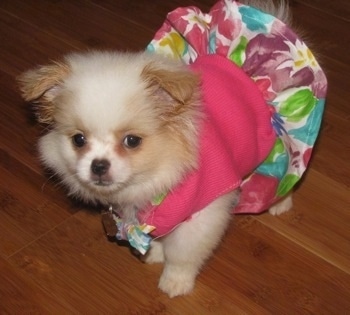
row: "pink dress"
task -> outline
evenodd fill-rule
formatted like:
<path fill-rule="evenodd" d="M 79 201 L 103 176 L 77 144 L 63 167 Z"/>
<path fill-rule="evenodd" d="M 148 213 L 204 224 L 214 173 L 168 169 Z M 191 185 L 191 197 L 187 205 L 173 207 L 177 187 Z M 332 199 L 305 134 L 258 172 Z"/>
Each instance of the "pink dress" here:
<path fill-rule="evenodd" d="M 183 182 L 173 189 L 158 206 L 150 205 L 139 212 L 139 224 L 154 225 L 152 236 L 163 236 L 219 196 L 238 187 L 242 190 L 240 202 L 234 210 L 235 213 L 258 213 L 268 209 L 271 204 L 287 194 L 300 179 L 307 167 L 321 124 L 327 89 L 327 81 L 324 73 L 307 45 L 285 24 L 277 18 L 252 7 L 230 0 L 220 0 L 205 14 L 197 6 L 178 8 L 170 13 L 147 48 L 149 51 L 183 61 L 193 70 L 201 73 L 203 81 L 204 108 L 208 116 L 201 133 L 200 169 L 187 175 Z M 147 250 L 147 243 L 151 239 L 147 239 L 141 246 L 143 250 Z M 129 235 L 128 239 L 133 245 L 135 237 Z M 140 235 L 147 236 L 133 224 Z M 127 231 L 131 231 L 126 222 Z"/>
<path fill-rule="evenodd" d="M 192 214 L 202 209 L 218 197 L 239 187 L 244 177 L 251 173 L 267 156 L 275 143 L 276 135 L 271 123 L 271 113 L 260 91 L 252 80 L 237 66 L 226 58 L 212 54 L 198 57 L 195 62 L 190 65 L 191 70 L 200 73 L 202 81 L 203 109 L 206 118 L 202 127 L 200 135 L 199 158 L 199 168 L 188 174 L 180 184 L 172 189 L 159 205 L 151 205 L 139 213 L 138 221 L 157 227 L 151 235 L 156 236 L 165 235 L 180 223 L 190 218 Z"/>

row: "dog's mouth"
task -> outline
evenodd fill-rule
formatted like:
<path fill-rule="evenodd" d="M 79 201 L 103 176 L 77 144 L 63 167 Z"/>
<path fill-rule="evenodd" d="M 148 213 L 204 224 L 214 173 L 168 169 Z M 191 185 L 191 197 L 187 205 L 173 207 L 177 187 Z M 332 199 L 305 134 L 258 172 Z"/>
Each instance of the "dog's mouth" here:
<path fill-rule="evenodd" d="M 96 186 L 104 187 L 108 187 L 114 184 L 112 181 L 109 181 L 100 179 L 95 181 L 92 183 Z"/>
<path fill-rule="evenodd" d="M 104 192 L 109 192 L 119 190 L 123 185 L 123 183 L 117 182 L 112 180 L 102 179 L 96 179 L 91 181 L 90 182 L 90 186 L 92 185 L 95 189 L 101 192 L 106 191 Z"/>

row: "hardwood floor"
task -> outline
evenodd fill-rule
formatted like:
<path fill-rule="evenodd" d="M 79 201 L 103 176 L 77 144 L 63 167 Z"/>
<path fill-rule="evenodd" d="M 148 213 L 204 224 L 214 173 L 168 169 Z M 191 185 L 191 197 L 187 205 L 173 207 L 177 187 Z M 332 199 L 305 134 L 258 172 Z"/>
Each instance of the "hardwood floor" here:
<path fill-rule="evenodd" d="M 310 168 L 295 195 L 293 211 L 277 217 L 264 214 L 257 216 L 236 216 L 224 241 L 198 278 L 196 289 L 188 296 L 170 299 L 156 288 L 162 266 L 141 264 L 126 248 L 107 241 L 101 225 L 99 213 L 83 206 L 75 204 L 66 197 L 63 189 L 45 176 L 38 162 L 35 143 L 42 130 L 30 117 L 28 109 L 21 99 L 14 78 L 25 70 L 74 50 L 97 48 L 141 50 L 145 47 L 165 18 L 166 13 L 179 6 L 197 5 L 206 12 L 216 0 L 134 0 L 39 0 L 35 1 L 13 0 L 0 0 L 0 270 L 0 314 L 69 314 L 73 313 L 98 314 L 350 314 L 350 79 L 350 5 L 348 0 L 330 1 L 323 0 L 293 1 L 292 6 L 296 27 L 304 29 L 309 39 L 318 52 L 329 81 L 329 90 L 323 126 Z"/>

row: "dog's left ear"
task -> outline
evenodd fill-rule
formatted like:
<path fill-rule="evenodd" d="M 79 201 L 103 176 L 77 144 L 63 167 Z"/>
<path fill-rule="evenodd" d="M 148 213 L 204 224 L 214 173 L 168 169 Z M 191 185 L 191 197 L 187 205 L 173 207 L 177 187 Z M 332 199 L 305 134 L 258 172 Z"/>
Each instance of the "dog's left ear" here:
<path fill-rule="evenodd" d="M 172 67 L 159 65 L 155 62 L 152 62 L 144 68 L 141 76 L 147 83 L 149 90 L 159 96 L 161 94 L 166 102 L 167 98 L 172 103 L 176 102 L 180 106 L 190 102 L 196 92 L 197 92 L 200 79 L 199 76 L 188 69 L 184 66 L 176 66 Z"/>
<path fill-rule="evenodd" d="M 22 95 L 25 101 L 34 103 L 36 105 L 38 121 L 44 123 L 52 123 L 53 119 L 52 115 L 54 108 L 53 100 L 57 96 L 64 79 L 69 74 L 70 68 L 64 63 L 56 62 L 46 66 L 40 66 L 32 70 L 30 70 L 22 74 L 17 78 Z"/>

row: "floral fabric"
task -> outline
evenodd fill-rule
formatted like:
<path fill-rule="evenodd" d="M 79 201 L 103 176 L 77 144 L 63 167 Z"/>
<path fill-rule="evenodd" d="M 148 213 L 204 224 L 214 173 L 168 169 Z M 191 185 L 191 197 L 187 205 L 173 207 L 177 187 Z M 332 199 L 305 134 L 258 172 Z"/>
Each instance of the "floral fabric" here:
<path fill-rule="evenodd" d="M 306 44 L 283 22 L 272 16 L 252 7 L 230 0 L 223 0 L 216 3 L 208 13 L 204 13 L 196 7 L 179 8 L 169 13 L 165 21 L 147 48 L 150 51 L 166 55 L 181 60 L 187 64 L 192 64 L 200 55 L 215 54 L 224 56 L 240 67 L 255 83 L 260 90 L 272 114 L 271 122 L 277 135 L 277 139 L 273 148 L 266 160 L 256 168 L 242 184 L 241 202 L 235 209 L 235 213 L 257 213 L 265 210 L 274 202 L 288 193 L 299 180 L 306 169 L 319 131 L 326 97 L 327 83 L 324 73 Z"/>

